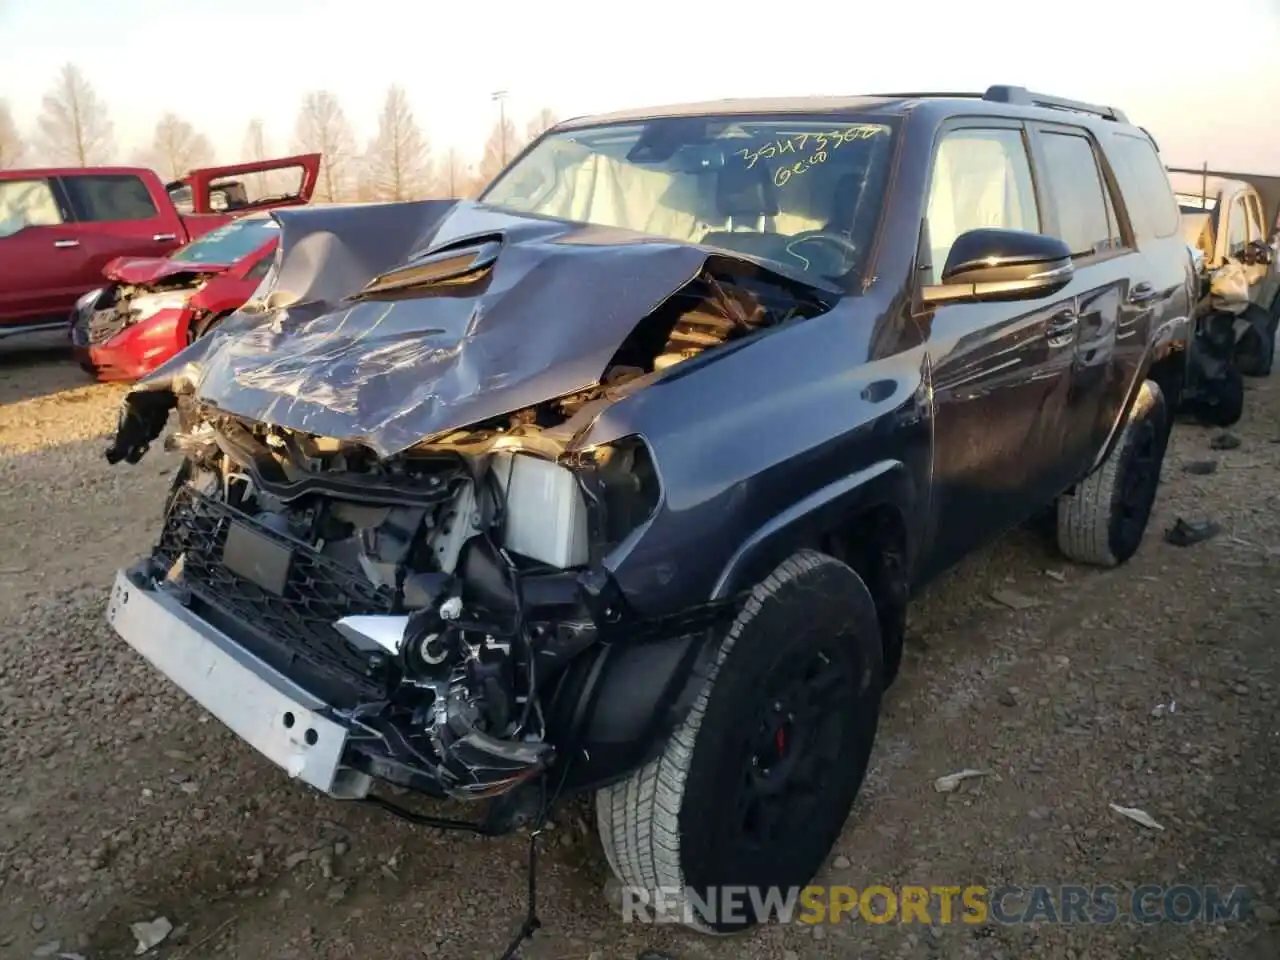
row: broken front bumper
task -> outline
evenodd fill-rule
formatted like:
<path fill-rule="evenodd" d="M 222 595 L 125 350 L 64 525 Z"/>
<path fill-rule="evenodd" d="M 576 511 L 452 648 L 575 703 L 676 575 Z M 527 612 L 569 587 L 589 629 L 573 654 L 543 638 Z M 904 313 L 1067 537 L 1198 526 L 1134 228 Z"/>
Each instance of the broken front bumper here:
<path fill-rule="evenodd" d="M 123 569 L 117 573 L 108 607 L 108 621 L 126 642 L 235 733 L 294 778 L 338 799 L 359 799 L 368 793 L 372 777 L 344 764 L 350 729 L 333 717 L 327 706 L 161 591 L 140 586 Z"/>
<path fill-rule="evenodd" d="M 145 320 L 128 326 L 92 325 L 92 318 L 83 311 L 73 320 L 71 339 L 77 361 L 101 380 L 138 380 L 185 348 L 190 317 L 184 309 L 166 309 Z"/>

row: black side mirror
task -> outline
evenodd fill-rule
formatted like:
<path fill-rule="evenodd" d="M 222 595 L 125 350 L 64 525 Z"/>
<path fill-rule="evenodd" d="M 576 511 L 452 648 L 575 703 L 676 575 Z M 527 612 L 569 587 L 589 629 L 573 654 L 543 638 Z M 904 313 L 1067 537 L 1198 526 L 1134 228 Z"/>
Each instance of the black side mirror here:
<path fill-rule="evenodd" d="M 963 233 L 954 242 L 942 272 L 941 283 L 922 288 L 922 302 L 928 304 L 1036 299 L 1063 290 L 1075 275 L 1070 247 L 1060 239 L 1034 232 L 997 228 L 980 228 Z"/>

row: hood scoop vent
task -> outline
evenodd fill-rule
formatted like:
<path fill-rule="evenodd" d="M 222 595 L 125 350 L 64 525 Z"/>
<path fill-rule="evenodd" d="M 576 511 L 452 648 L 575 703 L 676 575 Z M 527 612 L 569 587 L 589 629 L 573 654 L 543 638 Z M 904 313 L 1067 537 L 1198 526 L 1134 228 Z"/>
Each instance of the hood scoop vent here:
<path fill-rule="evenodd" d="M 375 277 L 360 291 L 349 299 L 356 300 L 376 299 L 388 295 L 422 291 L 426 288 L 464 285 L 476 282 L 487 274 L 497 259 L 502 243 L 500 236 L 487 236 L 456 241 L 432 251 L 388 272 Z"/>

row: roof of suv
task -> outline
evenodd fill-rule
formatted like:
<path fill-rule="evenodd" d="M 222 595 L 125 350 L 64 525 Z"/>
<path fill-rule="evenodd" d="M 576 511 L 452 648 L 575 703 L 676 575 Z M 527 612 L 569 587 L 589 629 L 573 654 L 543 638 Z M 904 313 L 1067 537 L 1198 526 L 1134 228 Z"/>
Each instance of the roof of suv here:
<path fill-rule="evenodd" d="M 555 129 L 573 129 L 603 124 L 641 121 L 662 118 L 764 114 L 802 114 L 856 112 L 874 110 L 891 114 L 908 112 L 926 103 L 945 104 L 954 109 L 963 106 L 964 112 L 995 113 L 1007 115 L 1011 112 L 1041 119 L 1061 118 L 1063 110 L 1094 119 L 1104 119 L 1127 125 L 1127 117 L 1118 109 L 1032 92 L 1023 87 L 996 85 L 982 93 L 932 92 L 895 93 L 835 96 L 729 99 L 635 108 L 566 120 Z"/>

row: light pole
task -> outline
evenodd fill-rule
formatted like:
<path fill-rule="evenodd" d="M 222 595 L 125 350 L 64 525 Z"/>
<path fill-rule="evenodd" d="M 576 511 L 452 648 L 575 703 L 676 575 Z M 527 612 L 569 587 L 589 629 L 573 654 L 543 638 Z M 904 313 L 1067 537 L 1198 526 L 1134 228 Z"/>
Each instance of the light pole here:
<path fill-rule="evenodd" d="M 491 94 L 491 99 L 495 101 L 499 104 L 500 116 L 499 122 L 500 126 L 501 162 L 504 169 L 507 163 L 507 149 L 508 151 L 505 117 L 505 102 L 508 92 L 502 89 Z"/>

